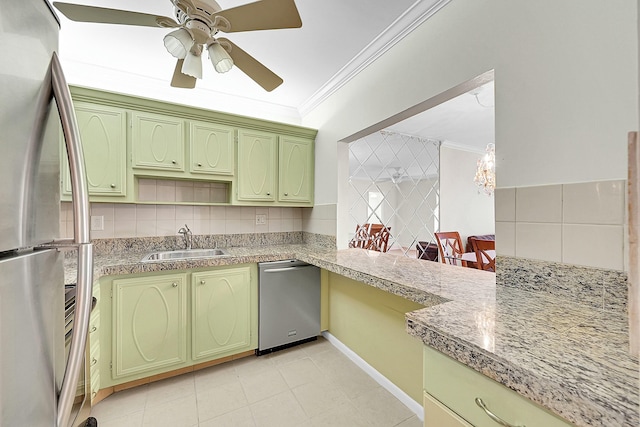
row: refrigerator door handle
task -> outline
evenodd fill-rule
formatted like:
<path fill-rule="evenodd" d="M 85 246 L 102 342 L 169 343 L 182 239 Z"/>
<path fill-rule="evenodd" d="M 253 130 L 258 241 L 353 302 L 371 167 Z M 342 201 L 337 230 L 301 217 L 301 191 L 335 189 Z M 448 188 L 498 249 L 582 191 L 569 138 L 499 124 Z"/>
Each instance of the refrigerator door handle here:
<path fill-rule="evenodd" d="M 59 395 L 58 402 L 56 427 L 68 427 L 70 415 L 75 396 L 76 389 L 83 365 L 91 306 L 93 275 L 93 248 L 90 240 L 89 199 L 85 165 L 77 122 L 69 89 L 56 53 L 54 51 L 50 66 L 52 93 L 48 94 L 49 100 L 52 95 L 57 104 L 67 150 L 71 180 L 72 195 L 74 218 L 74 243 L 77 247 L 78 258 L 76 296 L 76 306 L 69 354 Z"/>

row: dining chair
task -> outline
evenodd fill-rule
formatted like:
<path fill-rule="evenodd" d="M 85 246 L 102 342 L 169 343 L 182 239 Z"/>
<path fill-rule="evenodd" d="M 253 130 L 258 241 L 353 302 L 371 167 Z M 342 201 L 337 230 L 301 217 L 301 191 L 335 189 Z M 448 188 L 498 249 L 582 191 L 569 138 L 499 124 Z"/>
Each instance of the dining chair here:
<path fill-rule="evenodd" d="M 386 252 L 388 249 L 388 242 L 390 234 L 390 227 L 387 227 L 382 224 L 366 223 L 361 225 L 357 225 L 355 234 L 349 243 L 349 248 L 360 248 L 382 252 Z"/>
<path fill-rule="evenodd" d="M 460 235 L 456 230 L 451 232 L 435 232 L 436 239 L 440 255 L 440 259 L 442 263 L 454 265 L 460 265 L 466 267 L 468 262 L 460 258 L 464 252 Z"/>
<path fill-rule="evenodd" d="M 475 240 L 475 238 L 472 242 L 476 256 L 476 265 L 478 269 L 482 270 L 495 272 L 495 258 L 486 252 L 490 250 L 495 251 L 495 241 L 481 240 Z"/>

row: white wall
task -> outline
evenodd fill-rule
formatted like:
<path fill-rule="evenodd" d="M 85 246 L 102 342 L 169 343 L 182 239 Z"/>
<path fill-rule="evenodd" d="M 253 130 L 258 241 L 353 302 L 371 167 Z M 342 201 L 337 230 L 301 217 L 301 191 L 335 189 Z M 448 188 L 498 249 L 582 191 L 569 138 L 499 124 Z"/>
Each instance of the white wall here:
<path fill-rule="evenodd" d="M 346 223 L 338 182 L 346 182 L 345 168 L 338 163 L 347 160 L 343 153 L 339 158 L 336 142 L 491 69 L 495 70 L 496 145 L 498 149 L 498 187 L 507 187 L 626 178 L 626 133 L 638 127 L 638 3 L 634 0 L 619 0 L 614 3 L 595 0 L 541 0 L 533 2 L 518 0 L 476 0 L 451 2 L 305 117 L 302 124 L 320 129 L 317 138 L 316 203 L 338 203 L 338 235 L 342 235 L 341 224 Z M 329 172 L 337 165 L 338 174 Z"/>
<path fill-rule="evenodd" d="M 442 145 L 440 151 L 440 231 L 459 231 L 464 244 L 468 235 L 495 234 L 494 197 L 479 193 L 473 181 L 477 161 L 483 154 L 456 149 Z"/>

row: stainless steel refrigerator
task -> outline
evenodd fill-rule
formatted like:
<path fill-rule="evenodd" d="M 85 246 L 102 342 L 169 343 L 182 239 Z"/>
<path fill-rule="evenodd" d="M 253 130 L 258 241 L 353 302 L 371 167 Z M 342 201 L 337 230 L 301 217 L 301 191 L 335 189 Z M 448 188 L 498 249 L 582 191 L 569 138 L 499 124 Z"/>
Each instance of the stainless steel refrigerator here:
<path fill-rule="evenodd" d="M 89 319 L 92 277 L 92 247 L 90 243 L 88 220 L 89 210 L 83 159 L 70 96 L 57 56 L 59 23 L 48 2 L 44 0 L 22 0 L 18 1 L 2 1 L 0 5 L 0 95 L 0 427 L 46 426 L 69 427 L 70 414 L 82 368 Z M 73 184 L 74 239 L 67 241 L 59 240 L 60 132 L 65 136 Z M 64 318 L 64 253 L 67 249 L 76 251 L 78 259 L 75 319 L 68 358 L 65 353 Z"/>

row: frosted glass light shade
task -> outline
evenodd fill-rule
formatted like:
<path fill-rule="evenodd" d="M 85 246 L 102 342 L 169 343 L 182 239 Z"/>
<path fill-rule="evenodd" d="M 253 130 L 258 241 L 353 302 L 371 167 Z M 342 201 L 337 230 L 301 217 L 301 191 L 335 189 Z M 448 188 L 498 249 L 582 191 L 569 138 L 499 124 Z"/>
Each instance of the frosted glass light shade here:
<path fill-rule="evenodd" d="M 187 55 L 194 43 L 194 41 L 189 31 L 183 28 L 180 28 L 166 35 L 164 38 L 164 44 L 168 52 L 177 59 L 185 59 Z"/>
<path fill-rule="evenodd" d="M 219 73 L 224 73 L 230 70 L 233 66 L 233 60 L 228 53 L 220 44 L 216 42 L 209 45 L 208 50 L 210 58 L 215 70 Z"/>
<path fill-rule="evenodd" d="M 202 62 L 200 56 L 195 55 L 189 51 L 184 59 L 184 61 L 181 72 L 184 74 L 200 79 L 202 79 Z"/>

